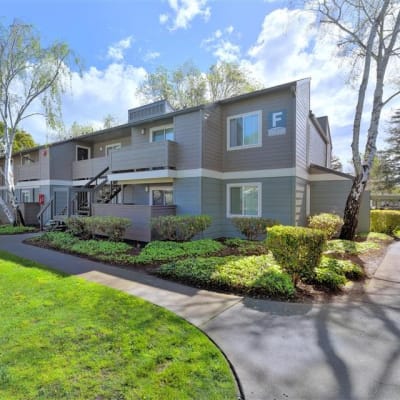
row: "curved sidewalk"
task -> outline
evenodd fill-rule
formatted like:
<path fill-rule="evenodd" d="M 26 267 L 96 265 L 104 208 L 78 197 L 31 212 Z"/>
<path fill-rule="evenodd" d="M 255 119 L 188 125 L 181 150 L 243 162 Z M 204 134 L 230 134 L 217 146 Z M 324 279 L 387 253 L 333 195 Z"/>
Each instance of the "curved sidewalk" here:
<path fill-rule="evenodd" d="M 323 304 L 295 304 L 253 299 L 205 291 L 162 280 L 138 271 L 123 269 L 52 251 L 23 244 L 22 240 L 30 235 L 0 236 L 0 249 L 37 261 L 54 269 L 81 276 L 89 280 L 101 283 L 140 297 L 173 311 L 202 329 L 220 346 L 234 366 L 243 388 L 246 399 L 341 400 L 400 400 L 400 301 L 400 242 L 391 245 L 383 261 L 362 297 L 358 300 L 344 299 L 337 303 Z"/>

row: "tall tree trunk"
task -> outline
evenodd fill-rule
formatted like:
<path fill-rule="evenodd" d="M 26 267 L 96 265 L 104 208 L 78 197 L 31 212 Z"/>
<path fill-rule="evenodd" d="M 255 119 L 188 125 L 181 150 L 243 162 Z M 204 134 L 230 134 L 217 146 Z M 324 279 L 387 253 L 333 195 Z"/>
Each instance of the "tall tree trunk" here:
<path fill-rule="evenodd" d="M 353 240 L 355 236 L 358 223 L 359 212 L 363 193 L 365 189 L 367 181 L 367 176 L 369 175 L 369 171 L 367 166 L 363 166 L 363 170 L 360 174 L 355 177 L 353 182 L 352 187 L 348 196 L 344 213 L 344 224 L 341 230 L 340 235 L 340 239 Z"/>
<path fill-rule="evenodd" d="M 16 215 L 17 205 L 15 195 L 14 186 L 13 165 L 12 167 L 11 156 L 12 150 L 7 148 L 5 154 L 4 175 L 6 190 L 6 197 L 5 202 L 11 206 L 13 213 L 9 214 L 1 203 L 2 208 L 8 219 L 11 224 L 14 224 L 16 220 Z"/>

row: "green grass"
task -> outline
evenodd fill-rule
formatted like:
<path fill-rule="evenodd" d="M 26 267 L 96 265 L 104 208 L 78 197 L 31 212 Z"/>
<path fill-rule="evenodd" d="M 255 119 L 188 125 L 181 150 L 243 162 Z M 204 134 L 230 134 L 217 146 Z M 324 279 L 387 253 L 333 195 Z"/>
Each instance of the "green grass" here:
<path fill-rule="evenodd" d="M 33 232 L 37 230 L 36 228 L 28 226 L 22 226 L 4 225 L 0 225 L 0 235 L 9 235 L 26 233 Z"/>
<path fill-rule="evenodd" d="M 294 287 L 290 276 L 281 270 L 271 255 L 264 255 L 262 256 L 254 256 L 240 257 L 236 256 L 224 257 L 195 258 L 180 260 L 167 264 L 163 265 L 158 269 L 157 274 L 163 277 L 176 279 L 197 286 L 208 288 L 219 288 L 237 293 L 241 293 L 286 298 L 292 297 L 294 293 Z"/>
<path fill-rule="evenodd" d="M 127 399 L 236 399 L 236 389 L 228 364 L 216 347 L 198 330 L 172 313 L 127 294 L 73 277 L 61 275 L 45 269 L 40 265 L 0 251 L 0 399 L 25 399 Z"/>
<path fill-rule="evenodd" d="M 377 250 L 381 248 L 380 244 L 374 241 L 369 241 L 359 242 L 337 239 L 327 241 L 326 252 L 330 253 L 334 253 L 344 255 L 359 255 L 367 252 L 373 250 Z"/>

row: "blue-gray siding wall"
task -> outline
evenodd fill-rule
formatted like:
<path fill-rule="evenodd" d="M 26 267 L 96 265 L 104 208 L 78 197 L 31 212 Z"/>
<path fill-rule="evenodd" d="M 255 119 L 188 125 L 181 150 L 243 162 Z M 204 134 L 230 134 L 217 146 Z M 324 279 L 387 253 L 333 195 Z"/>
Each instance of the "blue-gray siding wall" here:
<path fill-rule="evenodd" d="M 323 166 L 327 166 L 327 144 L 321 136 L 316 127 L 310 121 L 310 134 L 309 155 L 309 159 L 310 163 L 319 165 Z"/>
<path fill-rule="evenodd" d="M 310 183 L 311 191 L 310 214 L 313 215 L 324 212 L 335 213 L 343 217 L 346 200 L 352 184 L 352 180 L 339 180 L 337 181 L 318 181 Z M 358 232 L 364 232 L 369 231 L 369 192 L 365 192 L 363 196 L 359 217 Z"/>
<path fill-rule="evenodd" d="M 308 153 L 309 131 L 309 121 L 308 123 L 310 107 L 310 79 L 305 79 L 297 82 L 296 91 L 296 134 L 295 139 L 292 143 L 295 150 L 295 158 L 296 160 L 295 165 L 305 169 L 307 168 L 309 161 L 307 151 Z"/>
<path fill-rule="evenodd" d="M 203 237 L 220 237 L 239 236 L 239 234 L 226 216 L 227 212 L 226 208 L 227 188 L 227 184 L 234 183 L 261 182 L 262 186 L 262 217 L 271 218 L 278 220 L 283 224 L 294 224 L 294 198 L 295 182 L 294 177 L 267 178 L 257 179 L 223 180 L 211 178 L 202 178 L 189 178 L 177 179 L 174 183 L 174 190 L 175 202 L 177 206 L 177 214 L 206 214 L 212 217 L 212 226 L 204 233 Z"/>
<path fill-rule="evenodd" d="M 295 216 L 296 226 L 305 226 L 307 223 L 307 217 L 306 213 L 307 203 L 307 192 L 306 188 L 308 182 L 300 178 L 296 178 L 296 184 L 295 188 L 296 192 Z"/>

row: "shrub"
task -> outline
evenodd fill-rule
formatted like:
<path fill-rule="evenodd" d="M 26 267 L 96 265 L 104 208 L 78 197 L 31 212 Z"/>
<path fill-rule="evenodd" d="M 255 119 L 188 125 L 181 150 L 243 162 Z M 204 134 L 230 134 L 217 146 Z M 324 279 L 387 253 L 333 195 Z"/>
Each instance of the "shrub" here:
<path fill-rule="evenodd" d="M 202 232 L 211 225 L 211 217 L 205 215 L 187 216 L 181 215 L 183 216 L 164 216 L 152 218 L 151 224 L 152 228 L 155 232 L 160 240 L 179 241 L 188 241 L 198 234 Z"/>
<path fill-rule="evenodd" d="M 238 238 L 225 239 L 224 244 L 229 247 L 237 250 L 238 253 L 242 255 L 259 255 L 266 254 L 268 251 L 265 244 L 265 241 L 251 241 Z"/>
<path fill-rule="evenodd" d="M 393 241 L 393 237 L 389 235 L 383 233 L 373 232 L 368 232 L 364 233 L 360 233 L 356 235 L 356 240 L 363 240 L 375 242 L 382 242 L 386 243 L 391 242 Z"/>
<path fill-rule="evenodd" d="M 235 292 L 269 296 L 276 296 L 288 298 L 294 294 L 294 287 L 289 275 L 282 271 L 273 258 L 269 255 L 261 256 L 239 257 L 227 257 L 193 258 L 176 261 L 162 266 L 158 269 L 157 274 L 166 277 L 175 279 L 206 288 L 218 288 L 228 290 Z"/>
<path fill-rule="evenodd" d="M 94 238 L 96 234 L 103 234 L 108 237 L 110 241 L 116 242 L 122 240 L 125 234 L 126 229 L 131 225 L 130 219 L 110 216 L 101 216 L 95 217 L 91 217 L 71 217 L 66 220 L 66 224 L 69 232 L 84 239 Z"/>
<path fill-rule="evenodd" d="M 314 282 L 331 290 L 337 290 L 347 282 L 345 276 L 338 273 L 328 268 L 319 268 L 319 267 L 315 269 L 315 273 Z"/>
<path fill-rule="evenodd" d="M 204 239 L 191 242 L 185 242 L 181 243 L 165 241 L 153 241 L 146 245 L 141 252 L 134 260 L 138 263 L 153 263 L 171 261 L 180 258 L 212 255 L 222 250 L 225 247 L 220 243 L 210 239 Z"/>
<path fill-rule="evenodd" d="M 328 269 L 346 277 L 347 279 L 354 280 L 358 280 L 364 277 L 364 271 L 361 266 L 349 260 L 343 260 L 332 258 L 325 256 L 323 256 L 318 268 L 323 268 Z"/>
<path fill-rule="evenodd" d="M 370 210 L 370 227 L 371 231 L 389 234 L 391 236 L 400 225 L 400 211 L 392 210 Z"/>
<path fill-rule="evenodd" d="M 308 226 L 313 229 L 317 229 L 321 230 L 326 233 L 328 239 L 332 239 L 333 237 L 337 237 L 343 224 L 343 219 L 339 216 L 335 214 L 326 213 L 322 213 L 309 217 L 309 221 Z"/>
<path fill-rule="evenodd" d="M 299 278 L 308 279 L 313 279 L 315 272 L 315 268 L 318 267 L 326 241 L 325 233 L 316 229 L 288 226 L 274 226 L 268 230 L 267 241 L 267 246 L 271 251 L 277 261 L 282 267 L 287 272 L 291 275 L 295 284 Z"/>
<path fill-rule="evenodd" d="M 257 217 L 236 217 L 231 219 L 232 224 L 244 235 L 245 235 L 248 240 L 256 240 L 260 234 L 266 234 L 266 228 L 278 224 L 279 222 L 274 220 L 265 218 Z"/>

